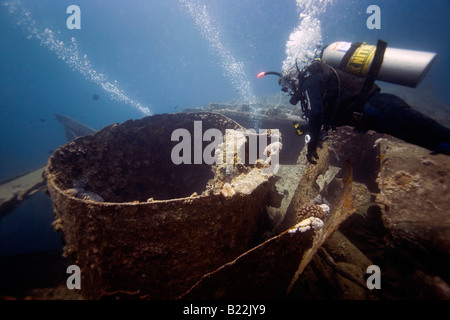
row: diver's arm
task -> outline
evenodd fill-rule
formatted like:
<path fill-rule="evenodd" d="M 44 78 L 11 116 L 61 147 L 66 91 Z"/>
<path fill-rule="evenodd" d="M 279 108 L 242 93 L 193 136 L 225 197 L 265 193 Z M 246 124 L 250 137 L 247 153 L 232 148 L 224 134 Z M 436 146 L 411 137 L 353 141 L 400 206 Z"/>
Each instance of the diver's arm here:
<path fill-rule="evenodd" d="M 308 145 L 308 152 L 307 156 L 308 160 L 312 163 L 317 163 L 312 160 L 312 156 L 318 159 L 316 149 L 319 142 L 323 119 L 323 104 L 320 87 L 322 83 L 323 74 L 320 73 L 309 76 L 305 81 L 303 85 L 303 89 L 309 100 L 310 105 L 311 109 L 309 112 L 309 119 L 310 135 L 311 139 Z"/>

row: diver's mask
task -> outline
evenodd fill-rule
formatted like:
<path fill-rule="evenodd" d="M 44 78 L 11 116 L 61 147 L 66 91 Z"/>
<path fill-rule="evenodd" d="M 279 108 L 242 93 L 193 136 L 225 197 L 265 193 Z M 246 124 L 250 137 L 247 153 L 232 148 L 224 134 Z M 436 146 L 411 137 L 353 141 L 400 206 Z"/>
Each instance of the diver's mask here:
<path fill-rule="evenodd" d="M 298 77 L 299 73 L 298 71 L 294 73 L 288 74 L 282 74 L 278 72 L 268 71 L 270 72 L 262 72 L 258 74 L 258 78 L 262 77 L 269 74 L 276 75 L 279 77 L 278 82 L 282 89 L 280 90 L 291 96 L 290 103 L 296 105 L 300 101 L 301 97 L 301 90 L 299 90 L 299 81 Z"/>
<path fill-rule="evenodd" d="M 290 103 L 290 104 L 295 105 L 302 99 L 302 94 L 298 79 L 299 78 L 292 78 L 284 77 L 280 79 L 279 83 L 282 87 L 281 91 L 285 92 L 291 96 Z"/>
<path fill-rule="evenodd" d="M 298 72 L 293 75 L 285 75 L 279 78 L 279 84 L 282 88 L 281 90 L 291 96 L 290 103 L 293 105 L 295 105 L 300 101 L 301 97 L 301 92 L 299 84 Z"/>
<path fill-rule="evenodd" d="M 291 96 L 293 96 L 294 95 L 296 90 L 295 85 L 292 80 L 284 77 L 281 77 L 279 81 L 280 86 L 282 86 L 281 92 L 282 91 Z"/>

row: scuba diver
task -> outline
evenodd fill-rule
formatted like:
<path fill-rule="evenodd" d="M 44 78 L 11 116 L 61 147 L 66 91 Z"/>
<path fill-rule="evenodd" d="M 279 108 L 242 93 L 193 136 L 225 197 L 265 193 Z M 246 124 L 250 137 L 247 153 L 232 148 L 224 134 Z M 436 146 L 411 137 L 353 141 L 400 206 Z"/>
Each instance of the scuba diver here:
<path fill-rule="evenodd" d="M 376 47 L 360 43 L 338 42 L 324 48 L 320 58 L 300 70 L 298 66 L 289 75 L 276 72 L 261 72 L 258 77 L 269 74 L 278 75 L 282 90 L 291 96 L 290 102 L 293 106 L 301 102 L 302 117 L 309 122 L 310 129 L 307 156 L 309 162 L 315 164 L 318 157 L 316 150 L 327 137 L 327 132 L 331 129 L 336 130 L 336 127 L 348 125 L 362 132 L 373 130 L 379 133 L 385 133 L 430 150 L 434 153 L 450 154 L 450 130 L 434 120 L 411 108 L 405 101 L 394 95 L 381 92 L 380 88 L 375 84 L 375 80 L 382 80 L 413 87 L 417 86 L 431 66 L 435 54 L 409 50 L 389 49 L 384 41 L 379 40 Z M 410 59 L 415 59 L 416 64 L 424 64 L 411 71 Z M 406 57 L 404 67 L 398 58 L 402 53 Z"/>

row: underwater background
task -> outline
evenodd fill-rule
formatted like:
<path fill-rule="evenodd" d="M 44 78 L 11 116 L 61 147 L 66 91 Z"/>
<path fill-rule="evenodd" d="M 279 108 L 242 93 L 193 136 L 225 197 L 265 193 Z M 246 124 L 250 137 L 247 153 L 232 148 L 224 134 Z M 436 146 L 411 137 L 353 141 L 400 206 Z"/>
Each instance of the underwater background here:
<path fill-rule="evenodd" d="M 378 38 L 387 41 L 389 47 L 436 52 L 437 58 L 432 68 L 417 90 L 429 93 L 443 103 L 438 106 L 448 109 L 450 102 L 449 81 L 450 37 L 448 15 L 450 8 L 449 0 L 382 0 L 316 0 L 202 0 L 132 0 L 125 2 L 117 0 L 42 0 L 36 1 L 0 0 L 0 152 L 0 182 L 44 165 L 52 152 L 67 142 L 62 125 L 55 118 L 55 113 L 73 118 L 97 130 L 111 124 L 154 114 L 179 112 L 186 108 L 200 107 L 212 102 L 245 102 L 253 105 L 254 111 L 258 112 L 258 103 L 263 97 L 279 94 L 280 90 L 275 78 L 256 79 L 260 71 L 279 71 L 294 60 L 300 49 L 305 58 L 312 57 L 317 47 L 337 41 L 363 41 L 375 45 Z M 41 251 L 61 247 L 60 236 L 52 230 L 52 205 L 48 196 L 39 193 L 0 220 L 0 256 Z M 381 8 L 381 30 L 369 30 L 365 24 L 369 16 L 365 9 L 374 4 Z M 71 4 L 81 8 L 81 29 L 68 30 L 66 23 L 70 15 L 66 11 Z"/>

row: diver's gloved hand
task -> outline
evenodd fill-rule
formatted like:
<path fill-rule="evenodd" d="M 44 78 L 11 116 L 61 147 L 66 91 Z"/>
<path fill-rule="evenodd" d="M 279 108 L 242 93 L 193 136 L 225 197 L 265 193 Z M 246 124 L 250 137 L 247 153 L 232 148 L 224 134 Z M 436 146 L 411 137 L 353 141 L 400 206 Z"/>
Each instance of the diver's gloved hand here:
<path fill-rule="evenodd" d="M 315 159 L 319 159 L 317 152 L 317 144 L 312 141 L 309 142 L 307 149 L 307 155 L 306 155 L 308 162 L 310 162 L 312 164 L 317 164 L 317 161 L 313 160 Z"/>

